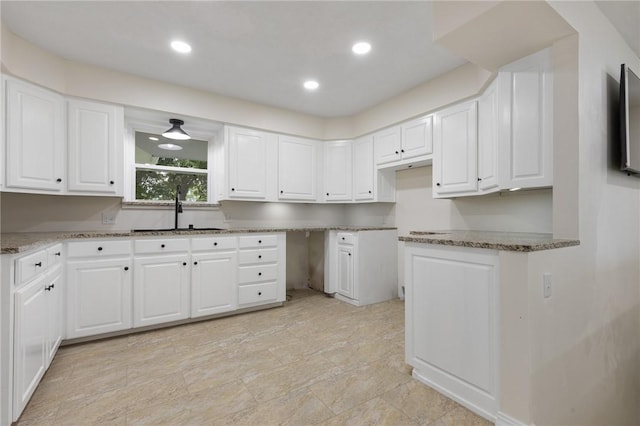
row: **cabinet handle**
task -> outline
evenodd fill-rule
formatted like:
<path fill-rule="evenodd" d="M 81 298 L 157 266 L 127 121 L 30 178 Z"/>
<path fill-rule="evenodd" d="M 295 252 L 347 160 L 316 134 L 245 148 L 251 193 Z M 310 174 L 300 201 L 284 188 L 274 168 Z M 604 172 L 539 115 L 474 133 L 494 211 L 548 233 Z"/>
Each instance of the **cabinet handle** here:
<path fill-rule="evenodd" d="M 126 265 L 124 268 L 124 271 L 128 271 L 129 269 L 128 265 L 127 267 Z"/>
<path fill-rule="evenodd" d="M 42 267 L 42 262 L 39 262 L 34 264 L 36 265 L 34 266 L 38 267 Z"/>
<path fill-rule="evenodd" d="M 183 266 L 186 266 L 187 264 L 187 262 L 183 262 Z"/>
<path fill-rule="evenodd" d="M 57 183 L 61 183 L 62 181 L 62 179 L 61 178 L 57 178 L 56 181 Z"/>
<path fill-rule="evenodd" d="M 197 265 L 199 263 L 196 261 L 195 260 L 194 265 Z"/>
<path fill-rule="evenodd" d="M 260 297 L 262 294 L 262 292 L 259 291 L 258 294 Z"/>
<path fill-rule="evenodd" d="M 97 249 L 98 251 L 102 251 L 103 249 L 103 247 L 98 247 Z"/>
<path fill-rule="evenodd" d="M 61 256 L 61 252 L 57 252 L 56 251 L 55 256 Z"/>
<path fill-rule="evenodd" d="M 263 274 L 260 272 L 258 272 L 258 276 L 261 276 Z"/>
<path fill-rule="evenodd" d="M 438 182 L 437 184 L 436 182 L 436 186 L 438 186 L 438 187 L 442 185 Z"/>
<path fill-rule="evenodd" d="M 261 259 L 262 257 L 262 255 L 260 255 L 259 254 L 258 259 Z"/>
<path fill-rule="evenodd" d="M 219 244 L 216 242 L 214 242 L 213 245 L 216 246 Z"/>
<path fill-rule="evenodd" d="M 165 248 L 165 244 L 161 244 L 161 248 Z"/>
<path fill-rule="evenodd" d="M 112 180 L 108 183 L 110 183 L 110 185 L 114 185 L 115 182 Z"/>

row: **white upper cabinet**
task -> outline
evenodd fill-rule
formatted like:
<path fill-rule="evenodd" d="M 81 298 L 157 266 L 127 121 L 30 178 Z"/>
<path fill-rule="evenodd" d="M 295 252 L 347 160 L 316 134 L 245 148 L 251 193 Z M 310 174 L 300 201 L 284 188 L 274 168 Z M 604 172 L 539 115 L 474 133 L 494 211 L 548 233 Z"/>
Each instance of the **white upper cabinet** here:
<path fill-rule="evenodd" d="M 485 91 L 478 101 L 478 190 L 482 192 L 492 192 L 498 190 L 498 99 L 496 88 L 497 84 L 495 80 Z"/>
<path fill-rule="evenodd" d="M 388 128 L 378 132 L 373 135 L 375 153 L 376 165 L 394 162 L 401 160 L 401 130 L 399 126 L 393 126 L 395 127 Z"/>
<path fill-rule="evenodd" d="M 501 178 L 500 186 L 505 189 L 519 187 L 540 187 L 551 186 L 553 182 L 553 75 L 550 49 L 546 49 L 501 68 L 498 78 L 498 88 L 500 109 L 497 114 L 505 120 L 500 125 L 500 140 L 501 164 L 510 166 L 504 168 Z"/>
<path fill-rule="evenodd" d="M 265 132 L 233 127 L 227 127 L 228 165 L 228 186 L 227 197 L 234 199 L 246 199 L 267 200 L 268 194 L 270 173 L 276 172 L 270 166 L 269 159 L 272 148 L 270 139 L 271 135 Z"/>
<path fill-rule="evenodd" d="M 401 125 L 401 139 L 402 141 L 400 153 L 403 160 L 433 154 L 433 115 L 428 116 L 406 122 Z"/>
<path fill-rule="evenodd" d="M 53 92 L 28 83 L 12 79 L 6 79 L 6 110 L 7 119 L 6 140 L 6 159 L 7 187 L 54 192 L 63 192 L 66 183 L 65 160 L 66 147 L 65 138 L 65 103 L 63 97 Z"/>
<path fill-rule="evenodd" d="M 434 198 L 445 196 L 454 196 L 460 193 L 466 193 L 477 190 L 478 179 L 477 164 L 477 101 L 472 101 L 459 104 L 435 114 L 433 177 L 434 182 L 433 191 Z"/>
<path fill-rule="evenodd" d="M 352 201 L 352 142 L 348 140 L 346 141 L 335 141 L 323 143 L 324 151 L 324 197 L 325 201 Z"/>
<path fill-rule="evenodd" d="M 358 139 L 353 142 L 353 193 L 355 201 L 370 201 L 374 199 L 374 163 L 373 136 L 367 136 L 362 138 Z"/>
<path fill-rule="evenodd" d="M 278 198 L 281 200 L 294 200 L 315 201 L 317 197 L 317 173 L 318 151 L 318 141 L 288 136 L 278 136 Z"/>
<path fill-rule="evenodd" d="M 123 144 L 123 108 L 118 106 L 78 100 L 68 100 L 68 170 L 69 174 L 68 191 L 73 192 L 100 193 L 111 195 L 122 195 L 123 184 L 122 159 L 121 149 Z"/>

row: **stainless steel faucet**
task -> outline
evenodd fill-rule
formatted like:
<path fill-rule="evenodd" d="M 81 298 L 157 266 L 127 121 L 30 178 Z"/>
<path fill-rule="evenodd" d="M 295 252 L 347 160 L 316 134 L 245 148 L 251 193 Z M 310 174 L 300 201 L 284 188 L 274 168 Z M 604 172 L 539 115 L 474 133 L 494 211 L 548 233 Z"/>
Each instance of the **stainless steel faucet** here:
<path fill-rule="evenodd" d="M 182 205 L 180 201 L 181 191 L 181 186 L 177 185 L 176 189 L 175 204 L 175 220 L 174 229 L 178 230 L 178 215 L 183 212 Z"/>

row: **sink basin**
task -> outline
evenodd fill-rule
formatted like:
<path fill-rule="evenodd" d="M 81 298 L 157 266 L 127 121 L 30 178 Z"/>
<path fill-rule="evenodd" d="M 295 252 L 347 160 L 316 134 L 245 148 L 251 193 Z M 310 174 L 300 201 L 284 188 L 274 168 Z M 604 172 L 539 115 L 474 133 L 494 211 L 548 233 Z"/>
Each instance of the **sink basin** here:
<path fill-rule="evenodd" d="M 193 227 L 191 228 L 167 228 L 145 229 L 135 229 L 131 232 L 160 232 L 181 231 L 207 231 L 220 230 L 224 230 L 224 228 L 218 228 L 214 227 L 204 228 Z"/>

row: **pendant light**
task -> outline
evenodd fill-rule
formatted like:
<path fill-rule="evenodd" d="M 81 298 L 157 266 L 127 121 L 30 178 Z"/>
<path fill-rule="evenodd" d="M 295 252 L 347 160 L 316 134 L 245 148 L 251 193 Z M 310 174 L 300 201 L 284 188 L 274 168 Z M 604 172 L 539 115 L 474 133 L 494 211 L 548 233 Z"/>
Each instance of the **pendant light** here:
<path fill-rule="evenodd" d="M 166 138 L 177 140 L 187 140 L 192 138 L 183 130 L 179 127 L 184 124 L 184 121 L 179 119 L 170 119 L 169 121 L 173 126 L 161 135 Z"/>

